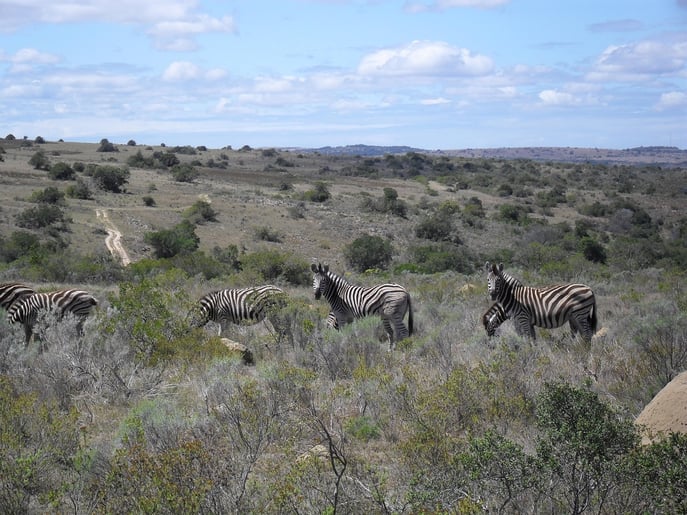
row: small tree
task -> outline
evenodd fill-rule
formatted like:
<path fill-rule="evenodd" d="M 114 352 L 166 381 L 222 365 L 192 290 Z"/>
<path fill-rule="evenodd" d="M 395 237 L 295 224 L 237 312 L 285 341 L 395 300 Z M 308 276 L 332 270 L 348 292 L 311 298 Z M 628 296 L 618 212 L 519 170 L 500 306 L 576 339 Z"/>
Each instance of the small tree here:
<path fill-rule="evenodd" d="M 75 185 L 69 185 L 66 189 L 66 195 L 72 198 L 87 200 L 92 198 L 92 193 L 89 187 L 84 180 L 79 178 L 77 180 Z"/>
<path fill-rule="evenodd" d="M 100 145 L 96 151 L 99 152 L 118 152 L 118 151 L 117 147 L 106 139 L 105 138 L 100 141 Z"/>
<path fill-rule="evenodd" d="M 365 270 L 378 268 L 383 269 L 387 268 L 392 259 L 393 251 L 392 245 L 389 241 L 378 236 L 363 235 L 344 248 L 344 255 L 349 266 L 360 272 L 364 272 Z"/>
<path fill-rule="evenodd" d="M 173 167 L 171 171 L 172 175 L 176 181 L 183 182 L 193 182 L 197 178 L 199 174 L 196 169 L 192 166 L 188 164 L 180 164 Z"/>
<path fill-rule="evenodd" d="M 202 200 L 197 200 L 185 213 L 186 219 L 195 224 L 202 224 L 208 221 L 215 222 L 217 221 L 217 212 L 211 207 L 210 203 Z"/>
<path fill-rule="evenodd" d="M 116 193 L 120 193 L 122 190 L 121 188 L 128 180 L 130 173 L 127 168 L 121 168 L 108 165 L 98 165 L 93 173 L 93 177 L 100 188 Z"/>
<path fill-rule="evenodd" d="M 171 229 L 145 233 L 144 240 L 154 247 L 156 257 L 161 258 L 169 258 L 183 252 L 192 252 L 198 248 L 200 238 L 196 235 L 194 226 L 191 222 L 185 220 Z"/>
<path fill-rule="evenodd" d="M 43 150 L 39 150 L 30 158 L 29 163 L 31 165 L 36 169 L 43 169 L 48 170 L 50 166 L 49 159 Z"/>
<path fill-rule="evenodd" d="M 66 163 L 62 162 L 58 162 L 51 166 L 50 167 L 48 173 L 49 177 L 54 180 L 70 180 L 74 179 L 75 175 L 75 171 Z"/>

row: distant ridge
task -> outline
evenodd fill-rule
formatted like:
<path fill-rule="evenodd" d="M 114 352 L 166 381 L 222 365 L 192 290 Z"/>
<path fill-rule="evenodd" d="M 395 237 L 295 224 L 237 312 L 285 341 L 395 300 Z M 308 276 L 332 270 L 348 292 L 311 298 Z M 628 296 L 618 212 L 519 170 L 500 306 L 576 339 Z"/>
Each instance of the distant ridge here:
<path fill-rule="evenodd" d="M 527 159 L 539 161 L 606 164 L 647 165 L 677 167 L 687 167 L 687 150 L 669 146 L 646 146 L 623 149 L 614 149 L 571 147 L 513 147 L 491 148 L 475 148 L 444 150 L 429 150 L 406 146 L 379 146 L 359 144 L 342 146 L 328 146 L 317 148 L 298 148 L 299 152 L 316 152 L 326 155 L 354 155 L 368 157 L 375 157 L 387 154 L 404 154 L 410 152 L 457 157 L 503 159 Z"/>

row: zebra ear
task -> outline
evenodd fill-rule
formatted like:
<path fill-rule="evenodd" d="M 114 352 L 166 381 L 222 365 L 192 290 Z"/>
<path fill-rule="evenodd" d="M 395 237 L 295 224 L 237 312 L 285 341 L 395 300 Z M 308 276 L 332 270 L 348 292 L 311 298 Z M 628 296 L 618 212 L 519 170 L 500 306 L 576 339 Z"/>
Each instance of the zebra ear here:
<path fill-rule="evenodd" d="M 311 270 L 315 273 L 317 273 L 318 270 L 316 265 L 317 264 L 313 263 L 311 265 Z"/>
<path fill-rule="evenodd" d="M 504 267 L 503 263 L 500 263 L 499 266 L 498 271 L 499 269 L 499 273 L 502 273 L 504 269 Z"/>
<path fill-rule="evenodd" d="M 329 270 L 329 266 L 330 265 L 326 264 L 324 266 L 324 273 L 327 273 Z"/>
<path fill-rule="evenodd" d="M 488 273 L 491 269 L 491 265 L 489 261 L 486 261 L 485 264 L 485 269 Z"/>

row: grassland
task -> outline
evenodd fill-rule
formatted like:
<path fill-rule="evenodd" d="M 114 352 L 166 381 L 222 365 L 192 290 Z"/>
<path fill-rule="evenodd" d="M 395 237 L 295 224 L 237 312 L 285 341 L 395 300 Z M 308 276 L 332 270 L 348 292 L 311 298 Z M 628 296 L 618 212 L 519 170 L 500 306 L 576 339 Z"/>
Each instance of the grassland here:
<path fill-rule="evenodd" d="M 46 330 L 41 344 L 22 345 L 22 330 L 0 321 L 0 386 L 8 446 L 0 458 L 7 480 L 0 501 L 15 511 L 96 512 L 298 513 L 537 512 L 568 512 L 586 498 L 584 512 L 667 513 L 680 508 L 680 495 L 657 491 L 626 460 L 640 452 L 622 433 L 657 392 L 687 366 L 687 292 L 685 282 L 687 177 L 684 169 L 654 165 L 594 164 L 412 153 L 376 157 L 274 149 L 196 149 L 117 144 L 117 152 L 98 152 L 98 143 L 35 142 L 2 141 L 0 243 L 7 247 L 17 232 L 32 233 L 41 243 L 61 242 L 67 246 L 5 261 L 0 268 L 0 280 L 22 280 L 42 289 L 60 285 L 88 287 L 102 302 L 80 338 L 68 322 Z M 496 339 L 487 340 L 479 318 L 488 305 L 484 261 L 503 261 L 510 272 L 532 286 L 572 281 L 590 284 L 597 297 L 601 330 L 589 347 L 569 337 L 567 328 L 539 330 L 536 342 L 523 341 L 506 322 Z M 414 298 L 415 334 L 388 354 L 376 319 L 361 320 L 337 333 L 323 327 L 328 305 L 313 300 L 307 270 L 312 258 L 324 262 L 357 284 L 403 283 Z M 65 198 L 66 229 L 20 227 L 20 215 L 36 205 L 31 196 L 49 186 L 63 191 L 75 181 L 56 181 L 28 163 L 40 149 L 51 161 L 126 167 L 131 156 L 173 151 L 181 163 L 192 164 L 199 175 L 191 182 L 176 182 L 168 168 L 131 168 L 123 193 L 106 192 L 81 172 L 75 175 L 91 187 L 92 199 Z M 219 286 L 247 285 L 258 281 L 279 283 L 292 299 L 280 317 L 281 333 L 270 332 L 266 325 L 232 327 L 225 335 L 250 347 L 257 365 L 247 367 L 228 353 L 209 327 L 202 331 L 189 329 L 186 312 L 199 295 Z M 199 250 L 183 259 L 157 260 L 145 234 L 176 226 L 198 200 L 211 204 L 217 219 L 196 225 Z M 394 246 L 390 268 L 357 273 L 344 258 L 346 249 L 361 235 L 379 236 Z M 595 454 L 581 457 L 568 433 L 543 424 L 542 410 L 564 410 L 553 402 L 562 393 L 571 393 L 570 420 L 598 424 L 581 432 L 594 441 Z M 273 254 L 288 256 L 304 269 L 305 280 L 289 281 L 282 275 L 266 277 L 252 265 Z M 243 269 L 206 274 L 200 265 L 234 245 Z M 118 229 L 132 264 L 125 268 L 106 248 L 107 227 L 98 210 Z M 446 251 L 456 266 L 429 273 L 417 273 L 419 248 L 433 256 Z M 375 207 L 391 189 L 406 206 L 403 217 Z M 451 229 L 434 241 L 422 237 L 421 224 L 438 227 L 446 221 Z M 325 202 L 309 201 L 307 193 L 323 183 L 331 195 Z M 588 421 L 597 400 L 611 411 Z M 28 462 L 29 480 L 13 467 Z M 546 462 L 542 448 L 554 449 Z"/>

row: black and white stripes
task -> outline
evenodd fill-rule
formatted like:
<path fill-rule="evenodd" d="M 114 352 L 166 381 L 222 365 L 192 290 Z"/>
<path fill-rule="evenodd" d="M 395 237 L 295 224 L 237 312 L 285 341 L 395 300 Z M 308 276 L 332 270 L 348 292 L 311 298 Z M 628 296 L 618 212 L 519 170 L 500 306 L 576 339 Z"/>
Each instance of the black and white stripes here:
<path fill-rule="evenodd" d="M 30 341 L 33 333 L 33 327 L 40 312 L 56 312 L 59 318 L 69 313 L 79 318 L 77 328 L 81 331 L 85 319 L 99 302 L 88 292 L 76 289 L 67 289 L 44 293 L 34 293 L 12 304 L 8 311 L 8 318 L 11 323 L 21 323 L 24 327 L 27 345 Z"/>
<path fill-rule="evenodd" d="M 22 283 L 2 283 L 0 286 L 0 307 L 7 310 L 16 302 L 21 300 L 37 292 L 34 289 Z"/>
<path fill-rule="evenodd" d="M 199 300 L 199 313 L 195 314 L 191 324 L 197 327 L 201 326 L 210 321 L 220 324 L 219 335 L 225 329 L 227 323 L 239 324 L 243 322 L 258 322 L 264 320 L 269 310 L 284 299 L 284 293 L 282 289 L 272 285 L 219 290 L 207 294 Z"/>
<path fill-rule="evenodd" d="M 393 349 L 395 342 L 408 337 L 413 332 L 413 315 L 410 295 L 403 286 L 396 284 L 382 284 L 371 287 L 354 286 L 341 277 L 330 271 L 328 265 L 312 264 L 311 269 L 313 273 L 313 288 L 316 299 L 323 297 L 328 301 L 332 310 L 327 319 L 327 325 L 334 328 L 338 328 L 356 319 L 372 315 L 380 315 L 389 339 L 389 350 Z M 404 317 L 408 312 L 408 328 L 404 323 Z"/>
<path fill-rule="evenodd" d="M 557 328 L 568 322 L 574 336 L 578 332 L 584 340 L 589 342 L 596 331 L 597 325 L 596 303 L 594 293 L 588 286 L 581 284 L 564 284 L 538 288 L 524 286 L 516 279 L 503 271 L 503 263 L 497 266 L 486 262 L 485 267 L 487 273 L 488 289 L 491 299 L 500 304 L 504 312 L 513 319 L 516 333 L 535 339 L 534 327 Z"/>
<path fill-rule="evenodd" d="M 495 302 L 482 316 L 482 322 L 486 332 L 489 337 L 494 336 L 498 327 L 504 322 L 510 318 L 499 302 Z"/>

